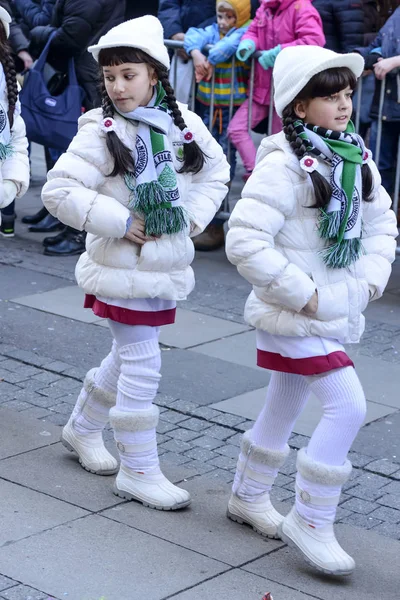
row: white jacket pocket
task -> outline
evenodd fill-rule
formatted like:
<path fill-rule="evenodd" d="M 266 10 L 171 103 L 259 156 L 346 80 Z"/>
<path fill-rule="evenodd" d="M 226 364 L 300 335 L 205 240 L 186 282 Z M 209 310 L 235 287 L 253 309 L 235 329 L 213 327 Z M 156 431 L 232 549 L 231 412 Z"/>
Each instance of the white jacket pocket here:
<path fill-rule="evenodd" d="M 333 284 L 329 284 L 321 287 L 317 286 L 318 298 L 318 308 L 316 313 L 311 317 L 323 321 L 330 321 L 342 318 L 348 316 L 349 310 L 348 289 L 344 280 Z"/>

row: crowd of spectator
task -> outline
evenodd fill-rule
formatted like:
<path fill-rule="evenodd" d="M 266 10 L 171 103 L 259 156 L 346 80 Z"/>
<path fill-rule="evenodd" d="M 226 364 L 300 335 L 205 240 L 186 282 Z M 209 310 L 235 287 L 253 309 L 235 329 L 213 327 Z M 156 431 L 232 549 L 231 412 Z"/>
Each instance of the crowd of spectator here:
<path fill-rule="evenodd" d="M 379 166 L 385 187 L 392 194 L 400 128 L 400 45 L 398 33 L 400 29 L 400 7 L 393 6 L 392 13 L 382 27 L 382 4 L 374 0 L 265 0 L 119 0 L 112 2 L 106 0 L 0 0 L 0 5 L 12 15 L 9 40 L 22 82 L 52 35 L 47 63 L 48 77 L 66 76 L 69 58 L 74 58 L 78 82 L 85 92 L 82 110 L 87 110 L 100 105 L 97 65 L 86 49 L 112 27 L 125 20 L 148 14 L 157 15 L 162 22 L 165 39 L 182 43 L 172 59 L 171 78 L 178 100 L 186 103 L 191 99 L 195 104 L 196 111 L 210 127 L 231 162 L 231 180 L 235 175 L 236 151 L 240 156 L 245 168 L 244 181 L 248 178 L 254 168 L 256 149 L 248 129 L 249 111 L 252 115 L 251 129 L 265 134 L 268 126 L 268 116 L 272 115 L 271 131 L 279 131 L 280 119 L 270 109 L 272 70 L 275 59 L 281 49 L 289 45 L 318 45 L 342 53 L 357 51 L 366 59 L 359 116 L 360 133 L 368 139 L 374 152 L 377 140 L 380 88 L 385 78 L 385 90 Z M 54 237 L 44 238 L 45 253 L 51 255 L 79 254 L 84 249 L 84 234 L 63 226 L 43 208 L 36 214 L 23 218 L 34 232 L 60 232 Z M 223 221 L 216 219 L 196 241 L 196 248 L 203 250 L 215 249 L 223 244 Z M 249 91 L 250 59 L 257 52 L 254 87 L 250 108 Z M 47 169 L 52 168 L 61 151 L 45 147 Z M 4 208 L 9 218 L 14 214 L 14 205 Z M 231 66 L 234 55 L 236 59 L 235 73 L 232 79 Z M 213 72 L 213 95 L 210 87 Z M 213 50 L 208 52 L 207 47 L 211 43 Z M 191 98 L 194 88 L 197 98 Z"/>

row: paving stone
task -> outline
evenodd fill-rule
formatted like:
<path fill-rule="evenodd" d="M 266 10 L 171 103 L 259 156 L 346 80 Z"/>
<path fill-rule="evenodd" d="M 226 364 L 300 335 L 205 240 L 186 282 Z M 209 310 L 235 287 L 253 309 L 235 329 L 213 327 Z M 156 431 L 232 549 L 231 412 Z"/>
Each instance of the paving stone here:
<path fill-rule="evenodd" d="M 221 412 L 206 406 L 200 406 L 193 411 L 193 415 L 204 418 L 204 419 L 209 420 L 210 420 L 221 415 Z"/>
<path fill-rule="evenodd" d="M 2 407 L 8 408 L 16 411 L 21 412 L 26 410 L 33 407 L 32 406 L 32 405 L 26 402 L 18 400 L 11 400 L 2 403 Z"/>
<path fill-rule="evenodd" d="M 294 493 L 288 490 L 274 485 L 272 488 L 271 493 L 271 499 L 279 502 L 282 502 L 291 498 L 294 498 Z"/>
<path fill-rule="evenodd" d="M 195 432 L 190 430 L 181 428 L 177 428 L 171 434 L 171 438 L 181 440 L 187 442 L 194 440 L 194 439 L 199 437 L 199 432 Z"/>
<path fill-rule="evenodd" d="M 24 350 L 17 349 L 7 352 L 8 356 L 10 356 L 21 361 L 28 363 L 32 365 L 40 367 L 46 363 L 50 362 L 50 358 L 42 357 L 32 352 Z"/>
<path fill-rule="evenodd" d="M 238 459 L 239 451 L 238 447 L 230 444 L 226 444 L 215 450 L 217 453 L 237 460 Z"/>
<path fill-rule="evenodd" d="M 68 364 L 61 361 L 50 361 L 52 362 L 44 363 L 43 365 L 43 369 L 44 369 L 57 372 L 62 373 L 67 370 L 73 368 L 73 365 Z"/>
<path fill-rule="evenodd" d="M 54 387 L 51 386 L 37 390 L 38 394 L 43 396 L 55 399 L 59 398 L 65 395 L 65 390 L 63 390 L 58 387 L 54 386 Z"/>
<path fill-rule="evenodd" d="M 205 448 L 200 447 L 196 447 L 191 449 L 186 452 L 186 456 L 187 456 L 192 459 L 205 462 L 213 459 L 219 457 L 217 456 L 219 455 L 212 451 Z"/>
<path fill-rule="evenodd" d="M 398 470 L 398 464 L 393 463 L 386 459 L 382 459 L 373 461 L 366 466 L 365 467 L 366 470 L 383 475 L 390 475 Z"/>
<path fill-rule="evenodd" d="M 16 585 L 18 586 L 9 589 L 3 592 L 0 597 L 9 600 L 49 600 L 48 594 L 43 593 L 28 586 L 22 585 Z"/>
<path fill-rule="evenodd" d="M 16 372 L 18 374 L 24 375 L 30 377 L 34 375 L 39 374 L 43 371 L 42 370 L 36 367 L 22 363 L 20 363 L 20 366 Z"/>
<path fill-rule="evenodd" d="M 84 379 L 87 373 L 87 369 L 86 369 L 79 367 L 73 367 L 63 371 L 63 374 L 76 379 L 82 382 L 83 382 Z"/>
<path fill-rule="evenodd" d="M 29 377 L 18 372 L 15 372 L 3 370 L 0 369 L 0 380 L 13 384 L 15 384 L 25 380 Z"/>
<path fill-rule="evenodd" d="M 376 510 L 369 515 L 373 517 L 382 521 L 386 521 L 394 523 L 400 523 L 400 511 L 386 506 L 382 506 Z"/>
<path fill-rule="evenodd" d="M 176 429 L 177 428 L 175 424 L 169 423 L 160 419 L 157 425 L 157 433 L 161 433 L 164 434 L 172 431 Z"/>
<path fill-rule="evenodd" d="M 398 495 L 390 494 L 386 494 L 377 500 L 378 504 L 383 504 L 381 505 L 387 506 L 400 511 L 400 496 Z"/>
<path fill-rule="evenodd" d="M 18 360 L 8 359 L 2 362 L 2 369 L 4 369 L 13 372 L 17 371 L 20 368 L 21 364 Z"/>
<path fill-rule="evenodd" d="M 163 462 L 169 463 L 173 465 L 179 465 L 192 462 L 191 461 L 191 459 L 185 455 L 172 452 L 165 450 L 162 455 Z"/>
<path fill-rule="evenodd" d="M 199 407 L 199 405 L 195 403 L 188 400 L 175 400 L 170 406 L 170 408 L 186 413 L 191 414 L 193 414 L 195 410 Z"/>
<path fill-rule="evenodd" d="M 60 379 L 51 386 L 52 387 L 56 387 L 61 389 L 65 391 L 74 392 L 78 391 L 82 388 L 82 384 L 74 379 L 73 379 L 65 377 L 62 379 Z"/>
<path fill-rule="evenodd" d="M 60 413 L 54 413 L 52 414 L 51 414 L 47 417 L 45 419 L 46 422 L 50 422 L 61 427 L 63 427 L 67 422 L 69 418 L 69 415 L 67 415 Z"/>
<path fill-rule="evenodd" d="M 191 445 L 181 440 L 176 439 L 172 439 L 161 445 L 163 448 L 168 451 L 172 452 L 181 453 L 186 452 L 186 451 L 191 449 Z"/>
<path fill-rule="evenodd" d="M 278 473 L 274 484 L 280 487 L 286 487 L 290 485 L 294 480 L 293 478 L 285 475 L 281 473 Z"/>
<path fill-rule="evenodd" d="M 17 582 L 5 576 L 1 575 L 0 576 L 0 591 L 2 591 L 9 588 L 19 584 Z"/>
<path fill-rule="evenodd" d="M 235 426 L 235 429 L 238 430 L 243 433 L 247 431 L 253 427 L 254 423 L 253 421 L 249 420 L 247 420 Z"/>
<path fill-rule="evenodd" d="M 34 406 L 31 405 L 29 409 L 25 410 L 24 411 L 24 415 L 28 417 L 32 417 L 36 419 L 44 419 L 48 416 L 52 414 L 47 408 L 43 408 Z"/>
<path fill-rule="evenodd" d="M 203 431 L 210 428 L 210 426 L 208 422 L 204 420 L 196 418 L 190 418 L 185 421 L 184 426 L 186 428 L 195 431 Z M 207 434 L 208 436 L 208 431 Z"/>
<path fill-rule="evenodd" d="M 215 466 L 205 462 L 198 460 L 191 460 L 189 463 L 185 463 L 185 467 L 188 465 L 191 471 L 193 470 L 196 474 L 197 475 L 202 475 L 209 472 L 217 470 Z"/>
<path fill-rule="evenodd" d="M 4 381 L 0 381 L 0 397 L 5 398 L 6 396 L 9 397 L 14 394 L 22 388 L 20 388 L 10 383 L 8 383 Z"/>
<path fill-rule="evenodd" d="M 335 519 L 338 523 L 342 519 L 351 515 L 357 514 L 358 513 L 353 513 L 350 511 L 341 507 L 342 506 L 338 506 L 336 510 L 336 519 Z"/>
<path fill-rule="evenodd" d="M 193 440 L 192 443 L 194 446 L 198 446 L 211 450 L 222 446 L 223 442 L 207 435 L 204 435 Z M 231 441 L 231 437 L 229 441 Z"/>
<path fill-rule="evenodd" d="M 391 481 L 384 489 L 384 493 L 399 495 L 400 495 L 400 481 Z"/>
<path fill-rule="evenodd" d="M 34 376 L 33 375 L 33 379 L 37 381 L 40 381 L 45 384 L 49 384 L 54 382 L 58 380 L 60 380 L 60 375 L 46 371 L 44 371 L 39 374 Z"/>
<path fill-rule="evenodd" d="M 400 525 L 387 522 L 384 522 L 379 525 L 375 527 L 374 527 L 373 531 L 382 535 L 398 540 L 400 540 Z"/>
<path fill-rule="evenodd" d="M 296 464 L 297 456 L 297 452 L 295 452 L 292 448 L 288 457 L 283 465 L 280 469 L 279 471 L 285 475 L 290 475 L 294 474 L 297 470 Z M 229 440 L 230 442 L 231 444 L 231 440 Z"/>
<path fill-rule="evenodd" d="M 164 412 L 163 412 L 161 416 L 160 417 L 161 420 L 169 422 L 174 424 L 183 421 L 187 420 L 188 416 L 172 410 L 168 410 Z"/>
<path fill-rule="evenodd" d="M 24 390 L 25 394 L 17 394 L 17 399 L 24 398 L 32 405 L 43 408 L 48 408 L 56 403 L 54 397 L 43 396 L 35 392 L 31 392 L 28 390 Z"/>
<path fill-rule="evenodd" d="M 36 391 L 43 388 L 43 382 L 38 381 L 31 378 L 26 380 L 19 382 L 18 387 L 24 389 L 31 391 Z"/>
<path fill-rule="evenodd" d="M 243 417 L 238 416 L 225 413 L 224 413 L 219 416 L 211 419 L 213 421 L 212 422 L 230 427 L 234 427 L 239 424 L 244 422 L 243 421 Z"/>
<path fill-rule="evenodd" d="M 294 448 L 299 449 L 308 445 L 309 441 L 309 438 L 305 436 L 298 434 L 296 434 L 289 439 L 289 446 Z"/>
<path fill-rule="evenodd" d="M 338 516 L 336 520 L 346 524 L 352 525 L 366 529 L 371 529 L 376 526 L 383 522 L 369 515 L 365 515 L 357 513 L 353 513 L 348 515 L 341 518 Z"/>
<path fill-rule="evenodd" d="M 161 434 L 158 433 L 157 436 L 157 441 L 158 445 L 161 445 L 166 442 L 172 439 L 171 438 L 169 435 Z M 113 430 L 111 430 L 112 436 L 113 434 Z"/>
<path fill-rule="evenodd" d="M 69 416 L 71 413 L 71 407 L 70 403 L 62 402 L 49 407 L 51 411 Z"/>
<path fill-rule="evenodd" d="M 222 456 L 218 456 L 220 457 L 215 458 L 210 461 L 209 460 L 210 464 L 214 465 L 219 468 L 229 470 L 236 470 L 237 459 L 232 459 L 228 457 Z"/>
<path fill-rule="evenodd" d="M 176 398 L 172 396 L 159 393 L 158 392 L 154 401 L 158 406 L 165 406 L 170 407 L 170 405 L 177 400 Z"/>
<path fill-rule="evenodd" d="M 234 474 L 228 471 L 220 469 L 216 469 L 205 474 L 204 477 L 220 482 L 224 482 L 229 484 L 233 482 L 234 478 Z"/>
<path fill-rule="evenodd" d="M 391 475 L 391 478 L 393 478 L 397 480 L 400 480 L 400 470 L 397 471 Z"/>
<path fill-rule="evenodd" d="M 375 488 L 380 488 L 388 484 L 388 479 L 382 476 L 376 474 L 364 472 L 357 480 L 357 483 L 366 487 Z"/>
<path fill-rule="evenodd" d="M 360 485 L 356 485 L 347 490 L 349 495 L 359 498 L 371 501 L 374 501 L 381 497 L 383 493 L 382 488 L 377 489 L 375 488 L 370 488 Z"/>
<path fill-rule="evenodd" d="M 221 426 L 216 425 L 209 427 L 207 430 L 207 435 L 213 437 L 214 437 L 220 440 L 226 440 L 231 437 L 234 433 L 233 431 L 227 428 Z"/>
<path fill-rule="evenodd" d="M 229 443 L 236 446 L 240 446 L 243 435 L 242 433 L 236 433 L 236 434 L 229 438 Z"/>
<path fill-rule="evenodd" d="M 353 498 L 341 504 L 342 508 L 363 514 L 368 514 L 378 507 L 378 505 L 372 502 L 370 502 L 357 498 Z"/>

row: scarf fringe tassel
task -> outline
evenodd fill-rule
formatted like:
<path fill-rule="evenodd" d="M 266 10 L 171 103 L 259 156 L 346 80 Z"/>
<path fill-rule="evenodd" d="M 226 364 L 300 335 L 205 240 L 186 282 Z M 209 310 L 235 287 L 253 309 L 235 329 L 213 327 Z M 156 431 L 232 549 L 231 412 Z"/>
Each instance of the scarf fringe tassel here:
<path fill-rule="evenodd" d="M 338 237 L 341 223 L 341 211 L 333 211 L 328 213 L 322 209 L 320 212 L 320 217 L 318 227 L 319 233 L 321 238 L 328 239 L 333 239 Z"/>
<path fill-rule="evenodd" d="M 14 154 L 14 149 L 11 143 L 9 143 L 5 145 L 1 143 L 0 144 L 0 160 L 5 160 Z"/>
<path fill-rule="evenodd" d="M 161 184 L 157 181 L 153 181 L 146 183 L 140 184 L 136 187 L 135 192 L 134 209 L 144 215 L 145 219 L 145 234 L 148 236 L 160 236 L 164 234 L 171 234 L 178 233 L 186 228 L 187 224 L 187 215 L 185 209 L 181 206 L 174 207 L 166 200 L 165 191 Z"/>
<path fill-rule="evenodd" d="M 325 249 L 321 251 L 321 255 L 324 262 L 328 267 L 335 268 L 345 268 L 360 258 L 365 252 L 361 240 L 358 238 L 354 238 L 350 239 L 344 239 L 331 245 Z"/>

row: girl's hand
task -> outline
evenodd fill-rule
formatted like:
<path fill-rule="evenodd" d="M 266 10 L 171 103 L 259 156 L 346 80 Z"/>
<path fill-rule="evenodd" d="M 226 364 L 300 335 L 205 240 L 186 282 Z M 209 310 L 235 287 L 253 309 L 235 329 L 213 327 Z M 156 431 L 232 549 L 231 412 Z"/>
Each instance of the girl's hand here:
<path fill-rule="evenodd" d="M 140 217 L 135 216 L 129 228 L 124 237 L 130 241 L 140 245 L 144 245 L 148 241 L 154 239 L 145 235 L 145 221 Z"/>
<path fill-rule="evenodd" d="M 303 307 L 302 312 L 303 312 L 308 315 L 312 315 L 316 313 L 318 309 L 318 293 L 316 290 L 313 295 L 307 304 Z"/>
<path fill-rule="evenodd" d="M 378 80 L 383 80 L 389 72 L 396 68 L 400 66 L 400 57 L 396 56 L 395 57 L 385 58 L 387 59 L 382 58 L 378 58 L 378 62 L 373 66 L 375 75 Z"/>

